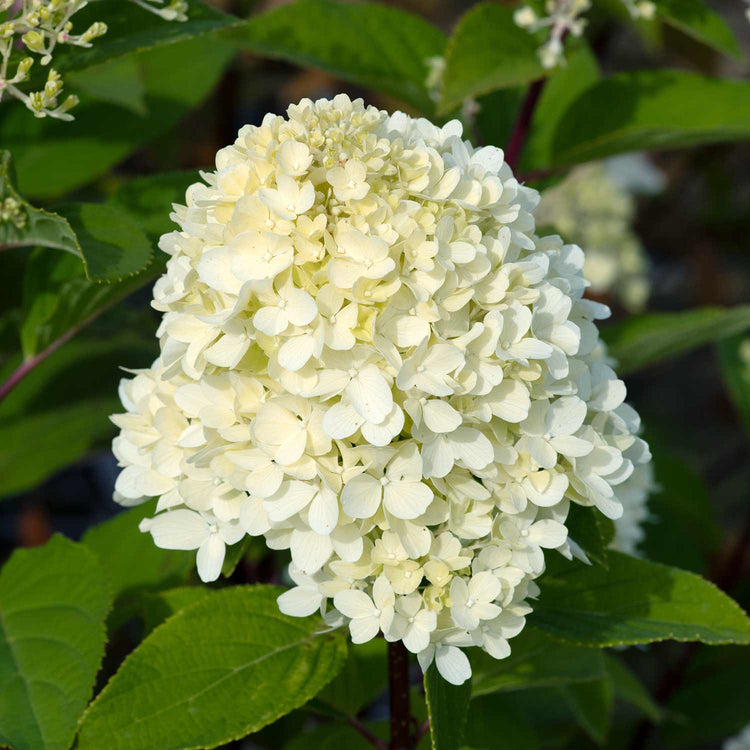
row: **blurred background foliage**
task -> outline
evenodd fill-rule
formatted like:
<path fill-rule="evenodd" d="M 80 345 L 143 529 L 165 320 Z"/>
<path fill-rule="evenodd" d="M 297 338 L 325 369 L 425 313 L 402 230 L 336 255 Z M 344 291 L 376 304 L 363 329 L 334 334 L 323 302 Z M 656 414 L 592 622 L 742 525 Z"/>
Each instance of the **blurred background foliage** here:
<path fill-rule="evenodd" d="M 118 3 L 93 3 L 80 14 L 107 21 L 110 31 L 83 61 L 71 52 L 60 67 L 68 89 L 82 98 L 73 123 L 34 119 L 19 104 L 0 107 L 0 148 L 11 151 L 19 193 L 37 207 L 60 211 L 73 226 L 77 220 L 113 260 L 115 283 L 101 284 L 72 254 L 20 247 L 3 250 L 0 307 L 0 385 L 25 362 L 37 363 L 0 404 L 0 552 L 3 561 L 15 547 L 41 545 L 57 530 L 74 539 L 117 511 L 110 497 L 117 469 L 108 447 L 115 430 L 107 416 L 118 410 L 119 367 L 147 367 L 159 352 L 154 335 L 160 316 L 150 308 L 150 286 L 165 262 L 153 249 L 160 234 L 171 229 L 168 211 L 221 147 L 233 141 L 239 128 L 304 97 L 329 97 L 342 91 L 382 108 L 448 119 L 470 93 L 476 104 L 462 108 L 470 137 L 480 144 L 506 145 L 533 70 L 489 93 L 496 83 L 479 82 L 471 66 L 488 64 L 480 47 L 460 62 L 438 108 L 425 84 L 424 59 L 444 54 L 446 36 L 474 3 L 455 0 L 392 0 L 365 24 L 348 5 L 321 13 L 324 3 L 310 2 L 308 20 L 291 34 L 285 22 L 282 2 L 213 0 L 204 6 L 191 3 L 190 20 L 154 45 L 127 39 L 136 8 Z M 629 303 L 612 289 L 596 295 L 614 308 L 606 327 L 624 364 L 630 399 L 642 415 L 654 453 L 658 490 L 652 497 L 643 552 L 651 559 L 707 575 L 747 608 L 750 604 L 750 386 L 746 307 L 730 318 L 707 310 L 667 344 L 657 335 L 648 349 L 648 318 L 639 333 L 621 329 Z M 607 659 L 601 681 L 559 686 L 552 677 L 525 691 L 504 693 L 488 707 L 481 696 L 471 703 L 466 744 L 473 748 L 603 747 L 714 748 L 750 721 L 746 687 L 750 664 L 747 649 L 669 643 L 627 649 L 625 661 L 644 684 Z M 643 249 L 648 293 L 637 305 L 652 314 L 750 303 L 750 142 L 740 141 L 649 153 L 663 177 L 658 193 L 633 197 L 630 231 Z M 750 25 L 738 0 L 716 0 L 710 4 L 726 19 L 738 42 L 709 27 L 708 43 L 676 24 L 616 20 L 617 3 L 595 2 L 586 37 L 603 74 L 668 68 L 743 79 L 750 71 Z M 596 136 L 592 110 L 552 133 L 561 98 L 541 100 L 518 172 L 530 185 L 553 190 L 569 174 L 565 163 L 606 155 L 606 148 L 552 151 L 554 139 L 588 126 Z M 370 652 L 384 645 L 374 642 L 351 658 L 345 673 L 327 689 L 330 702 L 354 713 L 380 694 L 386 682 Z M 313 726 L 302 715 L 297 725 L 272 726 L 238 747 L 360 747 L 361 737 L 346 726 Z M 572 44 L 567 63 L 547 83 L 572 97 L 597 76 L 596 64 L 585 46 Z M 122 253 L 96 230 L 113 221 L 136 222 L 142 254 Z M 237 580 L 275 580 L 273 560 L 248 548 Z M 99 201 L 104 213 L 91 223 L 71 201 Z M 706 118 L 750 118 L 750 104 L 738 100 L 733 114 L 705 112 Z M 143 14 L 138 31 L 146 35 L 164 22 Z M 176 555 L 174 581 L 185 580 L 184 556 Z M 120 44 L 121 55 L 108 62 L 106 44 Z M 378 26 L 395 24 L 399 35 L 379 35 Z M 611 105 L 605 98 L 592 104 L 594 113 Z M 393 8 L 416 15 L 404 18 L 390 15 Z M 219 11 L 252 21 L 243 26 Z M 118 663 L 117 645 L 107 660 Z"/>

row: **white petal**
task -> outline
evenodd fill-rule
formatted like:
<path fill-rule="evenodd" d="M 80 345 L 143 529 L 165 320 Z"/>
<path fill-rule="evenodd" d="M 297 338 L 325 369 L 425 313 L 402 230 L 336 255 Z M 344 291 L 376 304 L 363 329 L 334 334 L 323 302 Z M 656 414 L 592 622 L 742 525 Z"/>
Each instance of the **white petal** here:
<path fill-rule="evenodd" d="M 296 528 L 292 533 L 290 546 L 293 563 L 305 573 L 312 574 L 318 571 L 328 560 L 332 554 L 333 548 L 329 537 L 318 534 L 312 530 L 304 531 Z"/>
<path fill-rule="evenodd" d="M 320 606 L 323 597 L 318 591 L 311 587 L 305 586 L 297 586 L 281 594 L 277 599 L 277 603 L 280 611 L 284 614 L 292 616 L 303 617 L 313 614 Z"/>
<path fill-rule="evenodd" d="M 390 413 L 393 406 L 393 399 L 391 391 L 379 369 L 373 365 L 367 365 L 350 382 L 346 390 L 352 405 L 360 415 L 368 421 L 377 424 L 383 422 Z"/>
<path fill-rule="evenodd" d="M 438 433 L 446 433 L 451 432 L 460 426 L 462 422 L 462 418 L 459 412 L 446 402 L 438 399 L 430 399 L 423 406 L 422 412 L 425 425 L 432 431 Z"/>
<path fill-rule="evenodd" d="M 311 295 L 303 290 L 292 288 L 285 294 L 286 300 L 286 305 L 285 310 L 288 318 L 291 323 L 297 326 L 304 326 L 311 322 L 316 316 L 318 312 L 315 302 Z"/>
<path fill-rule="evenodd" d="M 488 466 L 494 458 L 494 451 L 492 445 L 487 437 L 477 430 L 466 427 L 461 427 L 450 434 L 451 446 L 457 459 L 461 460 L 467 468 L 474 470 L 481 470 Z"/>
<path fill-rule="evenodd" d="M 260 308 L 253 317 L 253 325 L 260 331 L 270 336 L 275 336 L 280 334 L 288 327 L 289 321 L 288 317 L 285 311 L 278 307 L 273 307 L 269 306 Z"/>
<path fill-rule="evenodd" d="M 451 684 L 460 685 L 470 678 L 472 673 L 470 664 L 468 659 L 461 649 L 454 646 L 439 646 L 436 651 L 435 661 L 438 669 L 442 677 Z"/>
<path fill-rule="evenodd" d="M 334 599 L 334 605 L 342 614 L 353 619 L 362 618 L 375 617 L 376 613 L 376 609 L 374 604 L 368 595 L 361 591 L 352 589 L 346 589 L 335 594 Z"/>
<path fill-rule="evenodd" d="M 210 533 L 207 522 L 199 513 L 186 509 L 179 509 L 163 513 L 150 520 L 148 528 L 153 537 L 156 546 L 166 549 L 173 549 L 188 550 L 197 549 L 208 537 Z"/>
<path fill-rule="evenodd" d="M 264 501 L 264 508 L 273 522 L 281 522 L 291 517 L 308 505 L 316 490 L 314 486 L 309 483 L 297 480 L 284 480 L 276 493 Z"/>
<path fill-rule="evenodd" d="M 388 511 L 398 518 L 403 519 L 413 519 L 423 514 L 433 498 L 433 492 L 429 487 L 421 482 L 393 482 L 385 486 L 383 493 L 384 503 Z"/>
<path fill-rule="evenodd" d="M 341 495 L 341 501 L 345 513 L 352 518 L 369 518 L 373 516 L 380 505 L 382 494 L 382 486 L 378 480 L 367 474 L 361 474 L 350 479 L 343 488 Z"/>
<path fill-rule="evenodd" d="M 546 415 L 546 421 L 548 430 L 552 435 L 559 436 L 571 435 L 579 429 L 585 420 L 587 412 L 587 407 L 585 402 L 576 396 L 560 397 L 550 405 Z"/>
<path fill-rule="evenodd" d="M 352 642 L 356 644 L 364 643 L 369 641 L 376 637 L 380 629 L 379 620 L 375 616 L 371 617 L 361 618 L 351 620 L 349 627 L 352 638 Z"/>
<path fill-rule="evenodd" d="M 340 402 L 328 408 L 322 422 L 322 428 L 325 434 L 334 439 L 342 439 L 350 436 L 363 424 L 364 420 L 351 405 L 345 404 Z"/>
<path fill-rule="evenodd" d="M 310 505 L 308 520 L 311 528 L 319 534 L 324 535 L 330 534 L 338 522 L 339 512 L 338 498 L 335 492 L 328 487 L 322 486 Z"/>
<path fill-rule="evenodd" d="M 219 577 L 224 560 L 225 554 L 225 544 L 219 533 L 212 533 L 200 546 L 197 553 L 197 570 L 202 581 L 207 582 L 214 581 Z"/>
<path fill-rule="evenodd" d="M 529 529 L 529 533 L 528 538 L 530 542 L 539 546 L 552 549 L 558 547 L 564 543 L 567 537 L 567 528 L 562 524 L 553 520 L 547 519 L 535 522 Z"/>

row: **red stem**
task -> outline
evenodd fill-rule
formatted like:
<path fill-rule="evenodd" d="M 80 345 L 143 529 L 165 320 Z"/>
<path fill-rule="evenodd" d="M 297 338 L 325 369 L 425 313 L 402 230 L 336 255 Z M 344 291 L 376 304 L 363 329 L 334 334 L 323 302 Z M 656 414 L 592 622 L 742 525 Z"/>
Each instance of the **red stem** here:
<path fill-rule="evenodd" d="M 409 669 L 408 652 L 401 641 L 388 643 L 389 682 L 390 694 L 390 724 L 391 734 L 389 750 L 411 750 L 413 746 L 413 741 L 410 730 L 411 718 L 409 692 Z"/>
<path fill-rule="evenodd" d="M 542 78 L 532 83 L 527 92 L 525 97 L 505 151 L 505 160 L 511 169 L 515 170 L 523 150 L 532 121 L 534 112 L 546 80 Z"/>
<path fill-rule="evenodd" d="M 11 374 L 6 381 L 0 385 L 0 403 L 26 375 L 45 359 L 76 334 L 85 323 L 71 329 L 51 344 L 45 349 L 33 357 L 21 363 Z"/>

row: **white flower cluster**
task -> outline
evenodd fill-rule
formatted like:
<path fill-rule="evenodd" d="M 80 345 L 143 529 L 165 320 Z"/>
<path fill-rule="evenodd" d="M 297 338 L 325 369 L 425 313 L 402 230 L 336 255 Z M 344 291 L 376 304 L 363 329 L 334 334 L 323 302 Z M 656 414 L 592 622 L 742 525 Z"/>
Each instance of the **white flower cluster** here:
<path fill-rule="evenodd" d="M 750 724 L 747 724 L 741 732 L 734 736 L 725 740 L 722 746 L 722 750 L 750 750 Z"/>
<path fill-rule="evenodd" d="M 0 0 L 0 16 L 4 16 L 0 22 L 0 103 L 5 94 L 19 100 L 37 117 L 50 117 L 62 120 L 72 120 L 71 109 L 77 105 L 79 99 L 74 95 L 70 95 L 60 104 L 59 99 L 63 86 L 61 76 L 53 69 L 49 70 L 44 88 L 38 91 L 26 93 L 20 88 L 29 78 L 29 72 L 34 62 L 34 57 L 25 57 L 16 65 L 15 73 L 11 74 L 9 68 L 11 54 L 16 47 L 41 55 L 40 62 L 45 66 L 51 62 L 54 50 L 59 43 L 87 48 L 92 46 L 91 42 L 107 32 L 107 25 L 97 21 L 81 34 L 72 34 L 73 24 L 71 18 L 88 4 L 88 0 Z M 156 7 L 150 3 L 163 4 L 164 0 L 130 0 L 138 5 L 168 20 L 186 20 L 186 0 L 172 0 L 167 8 Z"/>
<path fill-rule="evenodd" d="M 545 28 L 549 29 L 548 39 L 539 49 L 538 54 L 544 68 L 553 68 L 564 61 L 563 48 L 564 37 L 568 34 L 578 37 L 582 35 L 586 25 L 586 19 L 581 15 L 591 8 L 591 0 L 545 0 L 545 16 L 540 17 L 532 7 L 525 5 L 518 8 L 514 14 L 514 20 L 517 26 L 532 32 Z M 656 6 L 651 0 L 621 0 L 633 18 L 651 19 L 655 16 Z"/>
<path fill-rule="evenodd" d="M 112 418 L 122 431 L 112 447 L 123 469 L 116 483 L 116 500 L 129 506 L 158 495 L 157 515 L 141 524 L 160 547 L 195 550 L 202 580 L 218 578 L 226 547 L 246 535 L 263 535 L 271 549 L 291 549 L 293 588 L 278 599 L 282 612 L 303 617 L 320 609 L 331 626 L 347 624 L 356 643 L 381 634 L 416 653 L 424 669 L 434 660 L 446 680 L 460 684 L 471 672 L 462 647 L 478 645 L 498 659 L 510 654 L 508 639 L 522 630 L 547 548 L 571 555 L 565 523 L 570 503 L 596 508 L 614 520 L 623 514 L 621 491 L 649 456 L 634 409 L 624 404 L 625 386 L 600 356 L 595 320 L 609 315 L 606 306 L 584 299 L 583 251 L 555 237 L 538 238 L 532 214 L 540 196 L 516 181 L 497 147 L 472 148 L 456 120 L 441 128 L 401 113 L 389 114 L 343 96 L 289 106 L 287 118 L 267 114 L 261 126 L 243 126 L 234 144 L 217 153 L 216 170 L 187 190 L 187 207 L 176 206 L 173 217 L 182 229 L 163 236 L 159 246 L 170 255 L 166 273 L 155 285 L 153 306 L 165 314 L 159 330 L 161 357 L 120 387 L 126 413 Z"/>
<path fill-rule="evenodd" d="M 630 311 L 639 311 L 645 306 L 650 292 L 649 263 L 643 245 L 633 229 L 636 209 L 635 193 L 653 194 L 660 192 L 664 185 L 664 175 L 643 155 L 627 155 L 577 167 L 560 183 L 542 193 L 540 204 L 535 213 L 537 226 L 550 228 L 560 233 L 566 240 L 586 248 L 584 274 L 594 295 L 612 294 Z"/>

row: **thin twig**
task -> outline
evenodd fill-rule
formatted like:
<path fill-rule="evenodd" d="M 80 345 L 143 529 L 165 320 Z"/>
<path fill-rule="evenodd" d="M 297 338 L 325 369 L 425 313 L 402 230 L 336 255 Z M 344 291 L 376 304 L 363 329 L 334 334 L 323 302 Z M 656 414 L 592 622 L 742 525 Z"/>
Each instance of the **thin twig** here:
<path fill-rule="evenodd" d="M 389 685 L 390 691 L 390 726 L 391 732 L 389 750 L 412 750 L 413 744 L 410 729 L 411 718 L 409 692 L 409 669 L 408 652 L 401 641 L 396 641 L 388 644 Z"/>
<path fill-rule="evenodd" d="M 374 747 L 380 750 L 387 750 L 387 744 L 379 738 L 357 718 L 349 715 L 348 720 L 351 726 L 367 741 Z"/>
<path fill-rule="evenodd" d="M 526 94 L 505 151 L 505 160 L 510 167 L 515 170 L 523 150 L 530 128 L 534 112 L 546 80 L 544 77 L 532 83 Z"/>
<path fill-rule="evenodd" d="M 45 349 L 30 359 L 26 360 L 13 371 L 6 381 L 0 385 L 0 403 L 7 396 L 24 377 L 56 350 L 76 334 L 85 323 L 83 323 L 78 326 L 72 328 L 56 340 Z"/>

